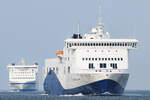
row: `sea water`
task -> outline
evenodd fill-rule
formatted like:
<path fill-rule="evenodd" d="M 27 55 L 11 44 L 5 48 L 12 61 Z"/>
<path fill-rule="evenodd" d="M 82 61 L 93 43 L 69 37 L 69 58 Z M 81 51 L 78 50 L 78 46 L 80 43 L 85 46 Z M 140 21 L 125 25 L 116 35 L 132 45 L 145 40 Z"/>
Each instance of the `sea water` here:
<path fill-rule="evenodd" d="M 131 91 L 131 90 L 129 91 L 124 91 L 126 92 L 122 95 L 118 95 L 114 96 L 115 95 L 108 95 L 110 96 L 105 95 L 89 96 L 85 96 L 81 94 L 73 95 L 65 95 L 57 96 L 44 94 L 44 92 L 21 92 L 23 93 L 19 92 L 0 92 L 0 100 L 150 100 L 150 91 L 138 90 Z"/>

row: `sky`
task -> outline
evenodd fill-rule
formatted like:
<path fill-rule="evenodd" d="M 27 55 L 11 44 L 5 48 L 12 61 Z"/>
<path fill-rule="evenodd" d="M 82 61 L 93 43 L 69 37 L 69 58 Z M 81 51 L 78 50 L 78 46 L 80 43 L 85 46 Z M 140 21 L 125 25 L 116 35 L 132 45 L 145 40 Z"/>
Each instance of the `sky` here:
<path fill-rule="evenodd" d="M 97 26 L 98 22 L 98 10 L 99 0 L 0 0 L 0 81 L 0 90 L 8 90 L 8 74 L 7 65 L 13 62 L 17 63 L 21 58 L 24 58 L 27 64 L 33 64 L 34 62 L 38 62 L 40 66 L 40 72 L 44 65 L 44 60 L 47 58 L 56 57 L 56 51 L 63 49 L 65 39 L 72 36 L 72 34 L 77 32 L 77 24 L 80 19 L 81 28 L 81 33 L 89 33 L 92 27 Z M 139 45 L 137 50 L 129 51 L 129 67 L 130 77 L 126 89 L 133 90 L 150 90 L 150 78 L 149 80 L 150 72 L 150 62 L 149 64 L 150 56 L 150 38 L 149 40 L 150 34 L 150 5 L 150 0 L 102 0 L 102 18 L 105 28 L 105 32 L 108 31 L 113 38 L 135 38 L 139 40 Z"/>

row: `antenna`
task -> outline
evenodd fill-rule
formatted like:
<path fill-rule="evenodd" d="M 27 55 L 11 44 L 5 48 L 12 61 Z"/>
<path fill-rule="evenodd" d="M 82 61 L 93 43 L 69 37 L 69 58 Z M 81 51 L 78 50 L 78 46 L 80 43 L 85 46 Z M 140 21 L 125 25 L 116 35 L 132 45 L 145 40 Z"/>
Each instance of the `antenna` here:
<path fill-rule="evenodd" d="M 102 25 L 102 9 L 101 4 L 101 0 L 99 0 L 99 8 L 98 21 L 98 25 Z"/>
<path fill-rule="evenodd" d="M 104 28 L 103 30 L 104 27 L 102 23 L 102 15 L 101 4 L 101 0 L 99 0 L 99 8 L 98 21 L 98 25 L 96 35 L 97 33 L 99 37 L 102 38 L 104 37 Z"/>
<path fill-rule="evenodd" d="M 78 20 L 77 31 L 78 34 L 80 34 L 80 20 Z"/>

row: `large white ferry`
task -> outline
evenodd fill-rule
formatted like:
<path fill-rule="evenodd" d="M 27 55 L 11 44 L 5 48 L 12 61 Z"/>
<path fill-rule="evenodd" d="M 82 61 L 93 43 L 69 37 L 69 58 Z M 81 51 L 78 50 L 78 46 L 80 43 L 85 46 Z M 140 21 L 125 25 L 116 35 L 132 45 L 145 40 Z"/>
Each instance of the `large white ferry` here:
<path fill-rule="evenodd" d="M 33 65 L 25 65 L 24 60 L 21 60 L 20 64 L 17 65 L 13 63 L 8 65 L 7 68 L 8 66 L 9 74 L 9 80 L 10 90 L 13 91 L 20 92 L 20 91 L 22 92 L 27 91 L 31 92 L 29 91 L 34 91 L 38 90 L 37 83 L 38 81 L 37 80 L 38 64 L 36 63 Z"/>
<path fill-rule="evenodd" d="M 115 94 L 119 95 L 123 93 L 128 80 L 129 75 L 128 68 L 128 54 L 129 50 L 132 50 L 137 48 L 138 40 L 134 39 L 114 39 L 110 38 L 110 36 L 108 32 L 104 33 L 103 27 L 104 29 L 104 27 L 101 21 L 101 17 L 100 15 L 98 26 L 95 28 L 93 28 L 91 34 L 85 34 L 82 36 L 79 31 L 76 35 L 74 33 L 72 37 L 65 40 L 65 45 L 62 51 L 59 51 L 55 54 L 57 54 L 57 58 L 50 59 L 46 59 L 45 63 L 44 76 L 44 89 L 47 94 L 59 95 L 70 94 L 76 94 L 81 93 L 85 95 L 94 94 Z"/>

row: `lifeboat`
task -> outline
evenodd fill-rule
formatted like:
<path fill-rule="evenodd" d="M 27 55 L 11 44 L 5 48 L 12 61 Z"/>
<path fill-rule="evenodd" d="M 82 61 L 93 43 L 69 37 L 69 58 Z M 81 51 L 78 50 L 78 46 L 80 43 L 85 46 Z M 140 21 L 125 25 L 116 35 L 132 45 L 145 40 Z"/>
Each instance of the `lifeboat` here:
<path fill-rule="evenodd" d="M 63 53 L 63 51 L 59 50 L 61 51 L 56 52 L 56 54 L 58 57 L 62 57 Z"/>

